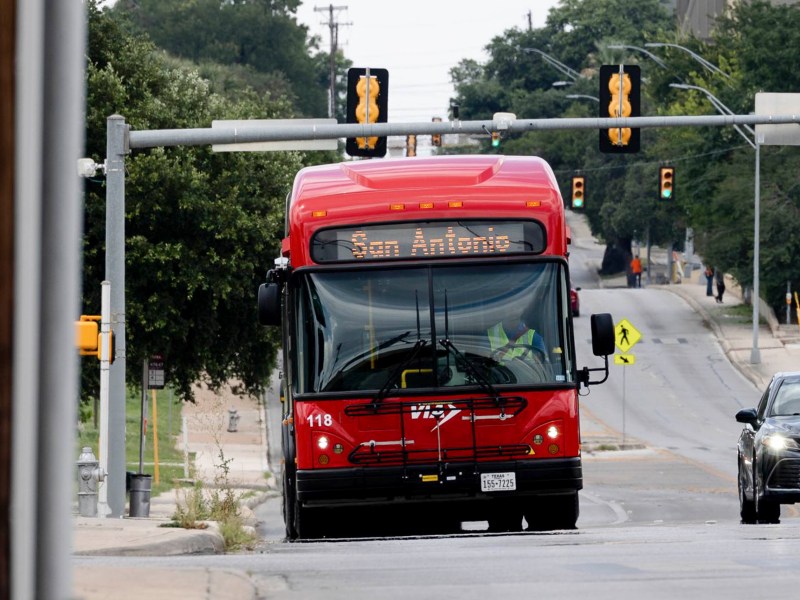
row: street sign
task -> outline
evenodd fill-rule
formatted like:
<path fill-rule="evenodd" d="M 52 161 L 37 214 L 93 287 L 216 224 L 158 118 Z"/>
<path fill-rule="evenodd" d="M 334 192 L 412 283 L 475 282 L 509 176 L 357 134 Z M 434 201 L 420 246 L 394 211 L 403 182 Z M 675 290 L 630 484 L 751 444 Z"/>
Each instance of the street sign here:
<path fill-rule="evenodd" d="M 622 319 L 615 327 L 615 338 L 616 346 L 621 350 L 623 354 L 628 352 L 641 338 L 640 332 L 626 319 Z"/>
<path fill-rule="evenodd" d="M 759 116 L 785 114 L 798 114 L 800 110 L 800 93 L 766 93 L 760 92 L 755 94 L 755 114 Z M 800 127 L 783 127 L 779 125 L 757 124 L 755 128 L 758 143 L 762 145 L 800 145 Z"/>
<path fill-rule="evenodd" d="M 338 139 L 307 139 L 305 140 L 269 141 L 226 144 L 212 144 L 212 152 L 259 151 L 322 150 L 338 150 Z M 262 119 L 240 120 L 212 120 L 212 129 L 226 129 L 239 131 L 254 127 L 270 127 L 276 130 L 292 128 L 296 131 L 320 125 L 337 125 L 336 119 L 321 118 L 319 119 Z"/>
<path fill-rule="evenodd" d="M 151 356 L 148 367 L 148 389 L 162 389 L 165 387 L 164 364 L 163 355 L 159 354 L 155 354 Z"/>
<path fill-rule="evenodd" d="M 614 360 L 615 364 L 626 366 L 629 366 L 635 364 L 635 355 L 631 354 L 614 354 Z"/>

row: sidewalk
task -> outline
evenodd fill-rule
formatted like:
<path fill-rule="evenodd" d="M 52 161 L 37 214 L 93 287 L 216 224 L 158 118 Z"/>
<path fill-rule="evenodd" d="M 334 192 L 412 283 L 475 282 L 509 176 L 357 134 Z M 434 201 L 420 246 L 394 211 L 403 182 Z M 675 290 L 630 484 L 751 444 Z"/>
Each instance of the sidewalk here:
<path fill-rule="evenodd" d="M 249 507 L 259 504 L 270 494 L 275 494 L 275 479 L 268 473 L 265 407 L 255 398 L 238 396 L 226 389 L 218 395 L 204 389 L 196 394 L 197 404 L 185 404 L 182 410 L 184 429 L 179 437 L 179 445 L 183 448 L 185 439 L 189 454 L 195 454 L 193 476 L 207 488 L 212 487 L 224 474 L 220 467 L 224 459 L 228 469 L 228 485 L 244 497 L 240 507 L 249 527 L 256 524 Z M 151 499 L 149 518 L 106 518 L 74 517 L 73 551 L 75 555 L 100 556 L 170 556 L 190 554 L 224 554 L 223 538 L 213 521 L 204 529 L 187 529 L 165 526 L 171 522 L 183 492 L 171 490 Z M 77 566 L 73 575 L 73 597 L 89 600 L 113 598 L 117 600 L 162 599 L 191 600 L 203 598 L 242 599 L 257 598 L 257 590 L 247 573 L 227 570 L 198 569 L 194 571 L 128 567 L 101 569 Z M 235 410 L 237 419 L 232 420 L 230 410 Z"/>

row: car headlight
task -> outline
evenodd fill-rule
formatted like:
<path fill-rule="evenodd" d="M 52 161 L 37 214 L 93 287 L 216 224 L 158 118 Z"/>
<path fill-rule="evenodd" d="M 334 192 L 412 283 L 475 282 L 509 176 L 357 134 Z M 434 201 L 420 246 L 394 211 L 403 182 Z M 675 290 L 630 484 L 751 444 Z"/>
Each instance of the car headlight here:
<path fill-rule="evenodd" d="M 794 450 L 800 449 L 800 447 L 794 439 L 785 437 L 785 436 L 778 434 L 770 434 L 764 438 L 762 443 L 769 449 L 775 452 L 777 452 L 789 449 Z"/>

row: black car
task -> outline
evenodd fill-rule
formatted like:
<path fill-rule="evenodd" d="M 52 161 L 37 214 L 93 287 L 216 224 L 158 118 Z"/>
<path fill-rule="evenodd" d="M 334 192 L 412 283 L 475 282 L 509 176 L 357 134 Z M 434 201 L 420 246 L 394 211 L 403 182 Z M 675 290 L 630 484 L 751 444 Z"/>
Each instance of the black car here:
<path fill-rule="evenodd" d="M 741 519 L 743 523 L 778 523 L 780 518 L 780 504 L 791 504 L 800 501 L 800 372 L 785 372 L 775 374 L 763 394 L 757 408 L 743 409 L 736 414 L 736 421 L 746 424 L 738 440 L 738 485 Z"/>

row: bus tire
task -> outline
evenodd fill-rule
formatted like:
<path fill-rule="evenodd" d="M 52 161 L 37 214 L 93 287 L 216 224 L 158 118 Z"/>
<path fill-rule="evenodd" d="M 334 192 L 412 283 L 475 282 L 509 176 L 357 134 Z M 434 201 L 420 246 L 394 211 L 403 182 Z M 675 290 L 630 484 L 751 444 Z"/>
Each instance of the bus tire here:
<path fill-rule="evenodd" d="M 494 507 L 488 518 L 488 531 L 493 533 L 522 532 L 522 523 L 523 513 L 521 508 L 505 504 Z"/>
<path fill-rule="evenodd" d="M 296 500 L 295 496 L 294 485 L 285 468 L 284 467 L 282 481 L 283 486 L 282 503 L 282 510 L 285 526 L 286 536 L 287 540 L 292 541 L 298 538 L 297 530 L 295 528 L 295 510 Z"/>
<path fill-rule="evenodd" d="M 525 518 L 528 524 L 527 531 L 546 531 L 563 529 L 567 530 L 576 529 L 579 512 L 579 506 L 578 491 L 566 495 L 550 496 L 534 502 L 531 509 L 525 511 Z"/>

